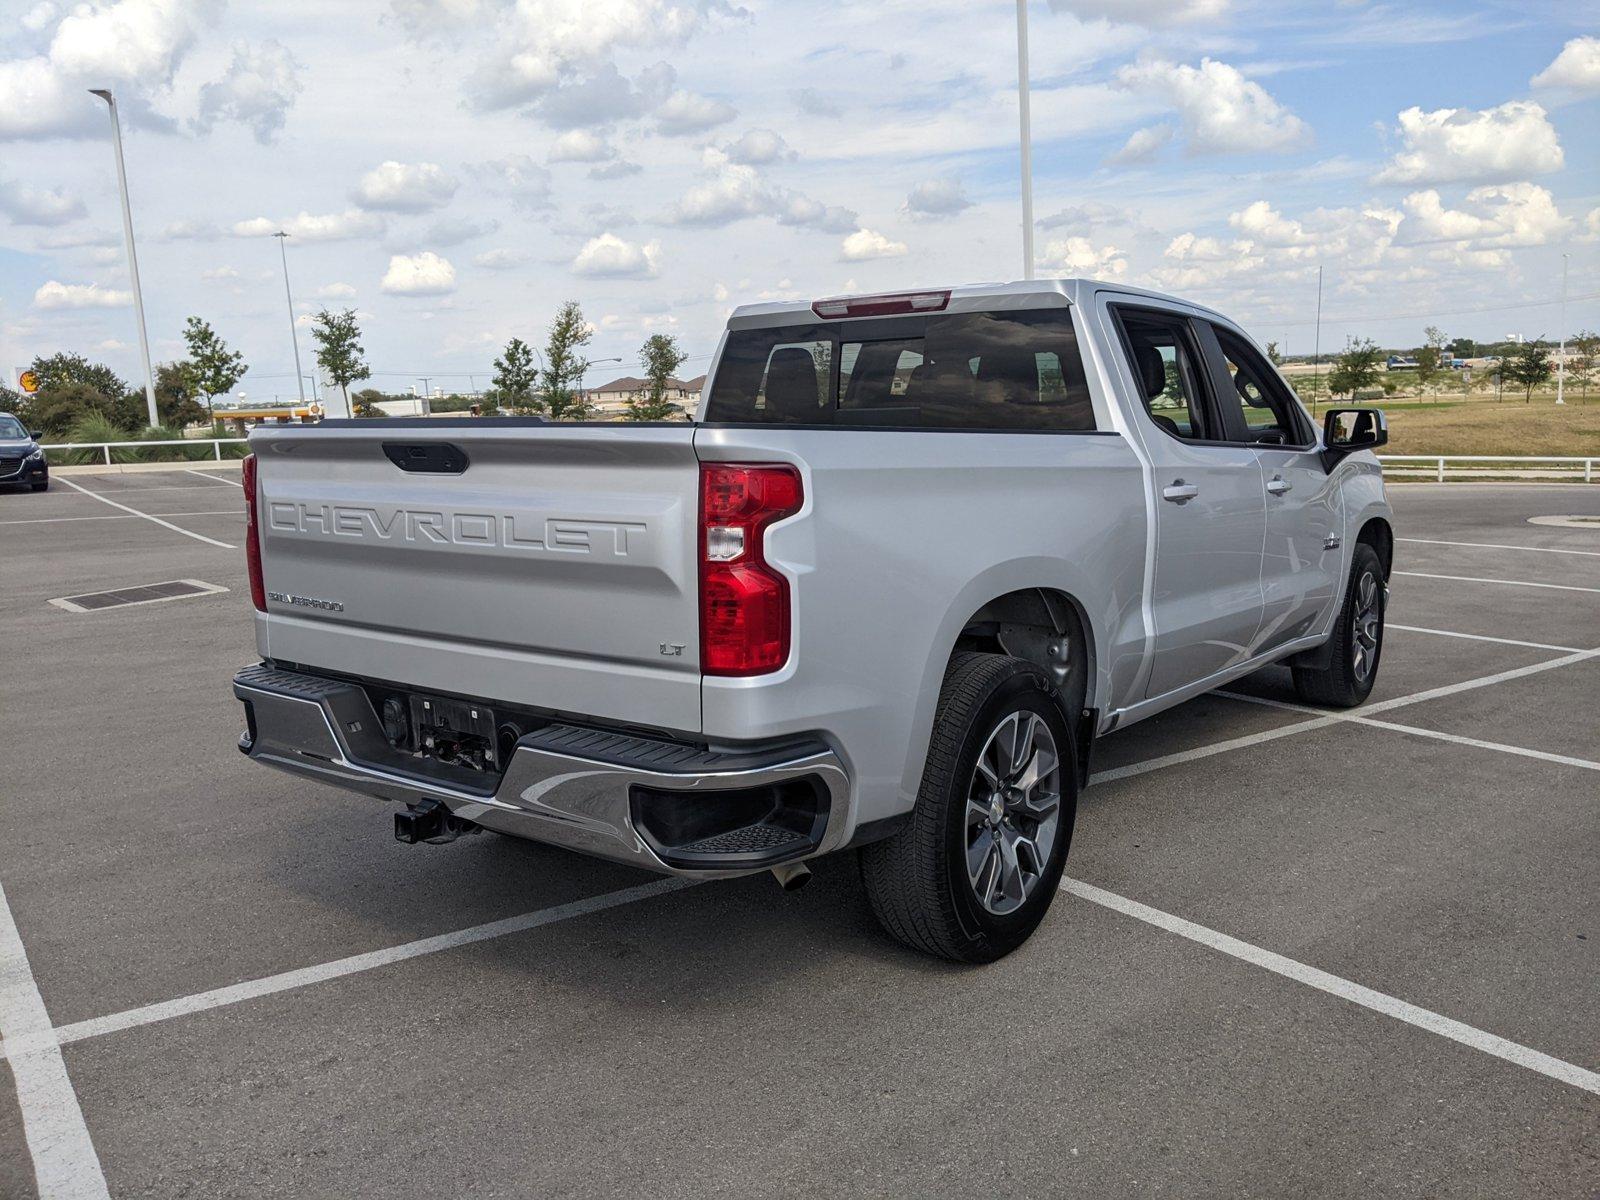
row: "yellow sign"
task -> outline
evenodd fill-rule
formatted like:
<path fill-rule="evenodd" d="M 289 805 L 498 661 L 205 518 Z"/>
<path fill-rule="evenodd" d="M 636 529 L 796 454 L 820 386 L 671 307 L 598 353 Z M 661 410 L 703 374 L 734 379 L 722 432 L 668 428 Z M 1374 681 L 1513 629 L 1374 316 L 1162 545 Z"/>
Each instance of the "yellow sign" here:
<path fill-rule="evenodd" d="M 21 373 L 19 377 L 19 384 L 22 391 L 30 395 L 37 393 L 39 386 L 39 381 L 35 371 L 27 370 Z"/>

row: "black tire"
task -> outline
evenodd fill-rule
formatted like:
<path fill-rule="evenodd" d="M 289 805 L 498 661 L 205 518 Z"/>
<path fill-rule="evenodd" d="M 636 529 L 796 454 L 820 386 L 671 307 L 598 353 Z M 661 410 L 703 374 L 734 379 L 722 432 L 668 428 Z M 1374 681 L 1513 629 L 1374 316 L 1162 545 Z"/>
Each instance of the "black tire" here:
<path fill-rule="evenodd" d="M 1303 702 L 1325 707 L 1350 708 L 1365 702 L 1373 689 L 1381 659 L 1386 603 L 1386 590 L 1381 562 L 1372 546 L 1362 543 L 1355 547 L 1344 601 L 1329 643 L 1325 667 L 1293 666 L 1293 681 L 1297 693 Z"/>
<path fill-rule="evenodd" d="M 1058 691 L 1044 669 L 1029 662 L 1001 655 L 963 652 L 954 655 L 944 677 L 920 791 L 909 822 L 893 836 L 860 850 L 863 877 L 872 911 L 888 933 L 911 948 L 950 960 L 969 963 L 991 962 L 1015 950 L 1035 931 L 1055 897 L 1067 856 L 1075 817 L 1078 784 L 1074 745 Z M 1020 890 L 1021 900 L 1012 911 L 991 912 L 969 870 L 969 794 L 978 778 L 978 759 L 1013 712 L 1029 727 L 1039 727 L 1026 714 L 1039 716 L 1056 748 L 1055 779 L 1042 789 L 1059 796 L 1049 850 L 1041 865 L 1036 847 L 1030 854 L 1034 866 L 1042 866 Z M 1028 817 L 1017 808 L 1004 819 L 1027 823 Z M 999 827 L 990 838 L 999 857 Z M 998 879 L 1003 863 L 996 857 L 993 878 Z M 1013 847 L 1010 861 L 1013 868 L 1021 859 Z M 1041 828 L 1032 833 L 1043 841 Z"/>

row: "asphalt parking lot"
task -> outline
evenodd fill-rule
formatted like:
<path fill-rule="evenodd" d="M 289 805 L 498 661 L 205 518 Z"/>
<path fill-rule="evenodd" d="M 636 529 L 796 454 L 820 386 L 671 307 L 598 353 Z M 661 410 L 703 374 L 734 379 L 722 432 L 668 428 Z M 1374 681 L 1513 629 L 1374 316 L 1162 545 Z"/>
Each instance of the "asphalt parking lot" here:
<path fill-rule="evenodd" d="M 876 929 L 850 859 L 825 860 L 809 889 L 787 896 L 766 877 L 689 887 L 525 843 L 484 835 L 433 848 L 393 842 L 387 806 L 249 765 L 233 748 L 242 721 L 228 683 L 252 654 L 237 472 L 172 471 L 59 479 L 48 494 L 0 493 L 0 928 L 0 1195 L 163 1196 L 905 1195 L 1594 1196 L 1600 1186 L 1600 530 L 1528 524 L 1538 514 L 1600 514 L 1600 487 L 1420 484 L 1393 489 L 1399 537 L 1384 658 L 1373 700 L 1341 718 L 1299 708 L 1283 670 L 1271 669 L 1103 741 L 1079 813 L 1065 894 L 1027 947 L 992 967 L 959 969 L 905 952 Z M 230 591 L 76 614 L 52 598 L 183 578 Z"/>

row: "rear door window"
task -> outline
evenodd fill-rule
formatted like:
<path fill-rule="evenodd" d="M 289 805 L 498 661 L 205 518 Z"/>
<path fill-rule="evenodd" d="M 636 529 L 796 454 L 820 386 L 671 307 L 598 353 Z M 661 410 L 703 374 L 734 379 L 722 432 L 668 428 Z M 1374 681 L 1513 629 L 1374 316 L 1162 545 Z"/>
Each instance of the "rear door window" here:
<path fill-rule="evenodd" d="M 713 385 L 707 412 L 707 422 L 830 423 L 860 428 L 1085 431 L 1095 429 L 1095 417 L 1069 312 L 1063 308 L 1025 312 L 948 314 L 853 321 L 799 338 L 795 330 L 739 331 L 730 334 Z M 798 402 L 810 383 L 821 389 L 822 403 L 815 409 Z M 818 367 L 808 376 L 799 355 L 789 351 L 805 347 Z M 831 371 L 836 346 L 838 371 Z"/>
<path fill-rule="evenodd" d="M 1138 311 L 1124 311 L 1118 314 L 1133 375 L 1139 389 L 1139 396 L 1151 421 L 1166 434 L 1185 440 L 1197 440 L 1209 437 L 1205 409 L 1203 376 L 1204 363 L 1185 317 Z"/>

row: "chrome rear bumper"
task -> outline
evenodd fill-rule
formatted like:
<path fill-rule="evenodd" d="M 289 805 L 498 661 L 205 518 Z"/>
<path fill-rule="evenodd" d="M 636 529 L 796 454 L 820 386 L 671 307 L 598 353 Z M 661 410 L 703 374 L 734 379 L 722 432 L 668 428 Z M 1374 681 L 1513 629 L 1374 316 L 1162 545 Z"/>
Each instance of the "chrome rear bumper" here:
<path fill-rule="evenodd" d="M 529 733 L 518 742 L 501 777 L 433 763 L 421 774 L 417 758 L 393 750 L 383 738 L 379 719 L 364 689 L 352 683 L 261 665 L 245 668 L 234 678 L 234 695 L 246 704 L 247 728 L 238 745 L 250 758 L 291 772 L 389 800 L 435 799 L 446 804 L 454 815 L 493 830 L 648 869 L 695 879 L 735 876 L 838 848 L 845 842 L 849 796 L 849 777 L 839 756 L 822 742 L 790 743 L 748 750 L 717 751 L 680 743 L 557 724 Z M 732 854 L 725 868 L 706 857 L 693 868 L 670 865 L 634 824 L 631 798 L 635 788 L 706 795 L 803 781 L 819 789 L 827 816 L 817 836 L 782 851 L 770 862 Z"/>

